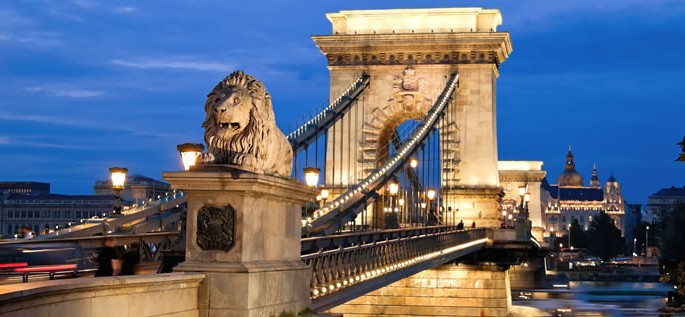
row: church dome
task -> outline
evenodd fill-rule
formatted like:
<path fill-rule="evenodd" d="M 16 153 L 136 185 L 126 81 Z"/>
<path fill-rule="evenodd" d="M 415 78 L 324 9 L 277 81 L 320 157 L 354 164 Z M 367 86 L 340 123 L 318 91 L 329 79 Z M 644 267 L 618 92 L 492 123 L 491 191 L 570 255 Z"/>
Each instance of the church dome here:
<path fill-rule="evenodd" d="M 563 172 L 559 176 L 557 182 L 558 186 L 563 187 L 583 187 L 583 180 L 579 173 L 575 170 L 574 157 L 569 147 L 569 151 L 566 158 L 566 163 Z"/>
<path fill-rule="evenodd" d="M 565 170 L 559 175 L 558 180 L 558 186 L 563 187 L 583 187 L 583 180 L 579 173 L 575 170 Z"/>

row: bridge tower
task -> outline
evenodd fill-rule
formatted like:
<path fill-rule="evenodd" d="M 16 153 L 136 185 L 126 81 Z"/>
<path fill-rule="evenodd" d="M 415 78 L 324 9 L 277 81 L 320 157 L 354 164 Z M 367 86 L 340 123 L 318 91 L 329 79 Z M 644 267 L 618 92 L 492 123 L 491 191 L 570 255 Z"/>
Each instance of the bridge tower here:
<path fill-rule="evenodd" d="M 503 22 L 499 10 L 476 8 L 444 8 L 440 9 L 419 9 L 342 11 L 326 15 L 332 24 L 332 35 L 312 36 L 316 44 L 326 57 L 330 74 L 330 94 L 333 98 L 361 73 L 369 74 L 372 83 L 351 110 L 328 131 L 325 182 L 326 186 L 335 190 L 356 183 L 371 172 L 384 158 L 381 149 L 388 147 L 395 130 L 405 121 L 423 118 L 436 100 L 450 75 L 456 71 L 459 75 L 459 87 L 446 112 L 447 125 L 439 127 L 440 140 L 445 143 L 440 147 L 442 196 L 457 212 L 456 217 L 469 224 L 473 221 L 485 226 L 497 226 L 500 216 L 502 191 L 499 183 L 496 126 L 496 84 L 499 74 L 498 69 L 513 49 L 508 32 L 497 32 L 497 27 Z"/>

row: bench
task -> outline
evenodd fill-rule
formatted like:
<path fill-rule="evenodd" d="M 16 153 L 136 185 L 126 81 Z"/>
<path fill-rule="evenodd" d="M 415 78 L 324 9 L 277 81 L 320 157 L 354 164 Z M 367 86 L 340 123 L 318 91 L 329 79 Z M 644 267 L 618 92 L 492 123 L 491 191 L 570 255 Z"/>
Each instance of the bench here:
<path fill-rule="evenodd" d="M 0 271 L 5 271 L 9 269 L 19 268 L 28 266 L 28 263 L 26 262 L 12 262 L 10 263 L 0 263 Z"/>
<path fill-rule="evenodd" d="M 48 274 L 50 280 L 53 280 L 56 274 L 71 274 L 76 278 L 78 274 L 77 264 L 62 264 L 58 265 L 46 265 L 34 266 L 16 267 L 10 271 L 22 275 L 22 281 L 27 284 L 29 275 L 34 274 Z"/>

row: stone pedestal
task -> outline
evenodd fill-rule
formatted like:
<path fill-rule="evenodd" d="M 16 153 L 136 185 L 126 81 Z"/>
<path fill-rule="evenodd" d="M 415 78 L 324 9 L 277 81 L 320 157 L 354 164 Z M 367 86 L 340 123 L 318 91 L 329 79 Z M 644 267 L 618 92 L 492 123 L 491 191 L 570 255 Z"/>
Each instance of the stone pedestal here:
<path fill-rule="evenodd" d="M 183 190 L 188 196 L 188 212 L 185 261 L 173 270 L 187 272 L 202 272 L 207 276 L 200 286 L 198 307 L 202 316 L 278 316 L 282 313 L 297 313 L 305 309 L 309 303 L 308 292 L 311 272 L 300 260 L 300 247 L 301 207 L 304 202 L 313 200 L 315 193 L 305 186 L 282 178 L 236 170 L 219 166 L 208 166 L 193 171 L 164 173 L 164 178 L 171 183 L 172 188 Z"/>
<path fill-rule="evenodd" d="M 354 316 L 472 316 L 507 316 L 511 305 L 510 285 L 507 266 L 485 265 L 462 265 L 447 264 L 433 269 L 426 270 L 355 299 L 343 305 L 333 308 L 331 312 L 340 313 L 347 317 Z"/>

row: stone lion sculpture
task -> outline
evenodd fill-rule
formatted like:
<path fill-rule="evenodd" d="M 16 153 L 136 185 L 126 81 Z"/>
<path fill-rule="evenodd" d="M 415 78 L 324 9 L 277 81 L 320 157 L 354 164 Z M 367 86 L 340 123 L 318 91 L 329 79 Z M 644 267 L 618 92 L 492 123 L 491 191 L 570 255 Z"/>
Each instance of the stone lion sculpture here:
<path fill-rule="evenodd" d="M 253 77 L 241 71 L 235 71 L 218 83 L 208 95 L 205 105 L 206 118 L 202 125 L 205 130 L 204 137 L 208 150 L 200 160 L 205 164 L 225 164 L 232 165 L 260 173 L 273 174 L 290 178 L 292 166 L 292 148 L 281 130 L 276 126 L 271 98 L 264 85 Z"/>

